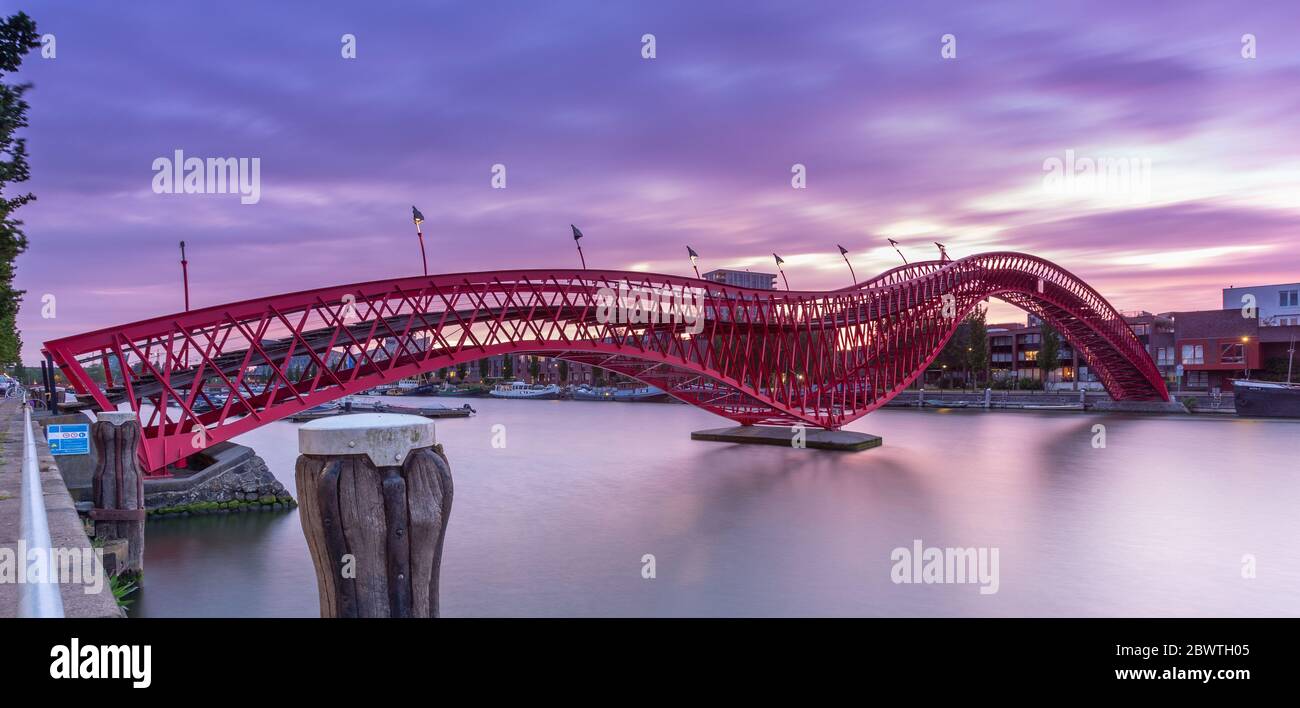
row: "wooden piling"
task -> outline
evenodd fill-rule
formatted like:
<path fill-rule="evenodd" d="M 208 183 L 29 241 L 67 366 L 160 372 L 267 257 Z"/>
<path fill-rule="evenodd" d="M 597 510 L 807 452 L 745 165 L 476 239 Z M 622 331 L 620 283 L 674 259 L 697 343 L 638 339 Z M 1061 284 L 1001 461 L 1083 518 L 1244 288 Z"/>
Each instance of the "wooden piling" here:
<path fill-rule="evenodd" d="M 127 541 L 126 559 L 116 567 L 115 574 L 139 579 L 143 571 L 145 511 L 143 485 L 143 472 L 138 463 L 138 450 L 141 438 L 141 425 L 133 412 L 105 412 L 99 414 L 91 429 L 91 436 L 96 448 L 97 460 L 92 479 L 92 499 L 94 506 L 90 513 L 95 527 L 95 538 L 106 543 L 119 539 Z"/>
<path fill-rule="evenodd" d="M 434 440 L 434 422 L 418 416 L 390 414 L 339 415 L 309 423 L 300 428 L 300 454 L 296 471 L 300 518 L 317 573 L 321 617 L 438 617 L 438 587 L 442 548 L 453 496 L 450 466 Z"/>

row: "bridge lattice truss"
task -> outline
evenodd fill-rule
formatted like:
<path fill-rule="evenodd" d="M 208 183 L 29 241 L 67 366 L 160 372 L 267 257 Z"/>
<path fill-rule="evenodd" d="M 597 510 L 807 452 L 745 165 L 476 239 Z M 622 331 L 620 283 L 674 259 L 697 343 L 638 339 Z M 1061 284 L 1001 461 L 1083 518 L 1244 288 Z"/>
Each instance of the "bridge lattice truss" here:
<path fill-rule="evenodd" d="M 517 270 L 412 277 L 317 289 L 204 308 L 50 341 L 44 347 L 78 392 L 101 410 L 131 409 L 144 425 L 143 462 L 154 471 L 211 445 L 326 402 L 421 373 L 498 354 L 535 353 L 595 365 L 661 388 L 677 399 L 744 424 L 794 424 L 838 428 L 888 402 L 925 370 L 966 315 L 983 299 L 998 297 L 1043 318 L 1086 358 L 1111 396 L 1117 399 L 1168 399 L 1158 368 L 1121 317 L 1096 291 L 1068 272 L 1042 259 L 1018 253 L 987 253 L 949 262 L 922 262 L 894 269 L 856 286 L 827 292 L 753 290 L 671 275 L 591 270 Z M 645 294 L 681 294 L 682 308 L 646 308 Z M 101 384 L 89 373 L 96 368 L 107 375 Z M 640 297 L 627 314 L 620 306 Z"/>

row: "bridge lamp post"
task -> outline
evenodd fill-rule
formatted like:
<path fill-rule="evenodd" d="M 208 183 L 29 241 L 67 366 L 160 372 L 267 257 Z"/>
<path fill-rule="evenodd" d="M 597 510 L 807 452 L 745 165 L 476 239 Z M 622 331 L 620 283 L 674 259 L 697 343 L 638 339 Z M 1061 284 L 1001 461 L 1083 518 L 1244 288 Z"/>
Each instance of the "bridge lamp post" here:
<path fill-rule="evenodd" d="M 778 254 L 772 253 L 778 270 L 786 287 L 787 291 L 790 291 L 788 280 L 782 268 L 784 261 Z"/>
<path fill-rule="evenodd" d="M 689 257 L 697 279 L 700 279 L 701 277 L 697 264 L 698 254 L 688 244 L 687 248 Z"/>
<path fill-rule="evenodd" d="M 856 276 L 848 257 L 848 251 L 841 245 L 836 244 L 844 260 L 850 271 L 854 284 L 857 285 Z"/>
<path fill-rule="evenodd" d="M 412 206 L 412 216 L 413 222 L 416 227 L 421 252 L 424 276 L 428 276 L 427 261 L 421 226 L 424 220 L 423 214 L 414 206 Z"/>
<path fill-rule="evenodd" d="M 902 254 L 899 248 L 899 242 L 891 238 L 887 238 L 890 244 L 903 261 L 906 266 L 908 263 L 906 257 Z"/>
<path fill-rule="evenodd" d="M 186 258 L 185 247 L 185 241 L 180 241 L 179 245 L 181 253 L 181 261 L 183 280 L 184 302 L 184 308 L 187 313 L 190 309 L 190 304 L 188 286 L 188 277 L 187 268 L 188 262 Z"/>
<path fill-rule="evenodd" d="M 572 235 L 578 253 L 580 257 L 580 261 L 584 270 L 586 269 L 585 258 L 581 247 L 580 240 L 584 235 L 576 225 L 571 224 Z"/>

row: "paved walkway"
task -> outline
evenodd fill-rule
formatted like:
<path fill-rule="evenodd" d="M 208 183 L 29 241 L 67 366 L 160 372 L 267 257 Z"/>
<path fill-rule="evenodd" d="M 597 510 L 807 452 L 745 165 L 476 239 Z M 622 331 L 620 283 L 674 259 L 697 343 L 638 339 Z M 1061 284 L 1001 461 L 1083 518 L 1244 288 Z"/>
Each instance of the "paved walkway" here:
<path fill-rule="evenodd" d="M 24 442 L 22 405 L 17 398 L 0 399 L 0 548 L 16 549 L 21 532 L 21 505 L 22 463 Z M 52 543 L 57 548 L 89 549 L 90 544 L 81 521 L 46 444 L 39 425 L 34 421 L 33 426 Z M 66 617 L 121 617 L 105 579 L 99 592 L 87 594 L 85 585 L 65 584 L 60 587 Z M 17 616 L 20 585 L 0 581 L 0 618 Z"/>

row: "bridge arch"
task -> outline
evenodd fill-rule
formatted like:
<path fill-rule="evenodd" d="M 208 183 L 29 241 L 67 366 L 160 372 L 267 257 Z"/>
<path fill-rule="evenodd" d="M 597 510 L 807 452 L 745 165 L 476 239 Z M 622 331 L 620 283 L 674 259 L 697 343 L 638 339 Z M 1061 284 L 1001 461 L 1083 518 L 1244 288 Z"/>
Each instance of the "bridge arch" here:
<path fill-rule="evenodd" d="M 500 354 L 536 353 L 599 366 L 657 386 L 678 399 L 745 424 L 794 424 L 837 428 L 878 408 L 920 376 L 969 311 L 988 298 L 997 297 L 1041 316 L 1089 361 L 1110 394 L 1117 399 L 1168 399 L 1159 371 L 1117 311 L 1081 279 L 1050 262 L 1024 254 L 1000 251 L 947 262 L 924 262 L 893 269 L 855 286 L 825 292 L 752 290 L 672 275 L 590 270 L 510 270 L 411 277 L 314 289 L 193 310 L 49 341 L 44 347 L 83 399 L 99 410 L 130 409 L 142 416 L 145 464 L 153 471 L 210 445 L 331 400 L 420 373 Z M 608 317 L 624 308 L 642 316 Z"/>

